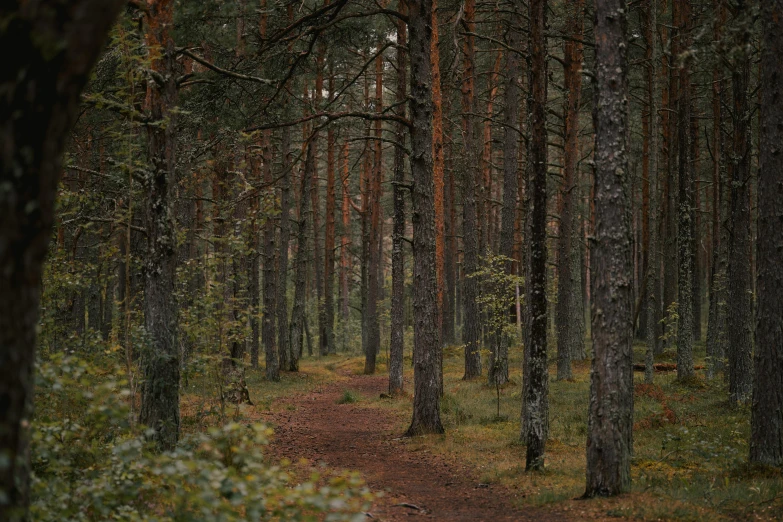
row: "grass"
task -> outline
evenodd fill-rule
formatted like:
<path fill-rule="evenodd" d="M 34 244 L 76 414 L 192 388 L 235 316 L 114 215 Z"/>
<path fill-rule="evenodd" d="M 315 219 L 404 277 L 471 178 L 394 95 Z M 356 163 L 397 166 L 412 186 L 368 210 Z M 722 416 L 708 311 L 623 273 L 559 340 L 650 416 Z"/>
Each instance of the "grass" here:
<path fill-rule="evenodd" d="M 750 407 L 730 404 L 726 387 L 722 380 L 707 381 L 702 370 L 687 384 L 677 383 L 675 373 L 656 373 L 653 386 L 644 385 L 642 372 L 635 375 L 634 450 L 632 465 L 633 491 L 616 499 L 575 500 L 584 492 L 590 361 L 574 362 L 572 381 L 557 381 L 554 353 L 550 357 L 550 433 L 547 445 L 546 470 L 540 473 L 525 473 L 524 468 L 525 447 L 520 441 L 521 379 L 521 347 L 511 349 L 511 383 L 500 390 L 500 414 L 498 418 L 496 389 L 487 385 L 484 378 L 470 382 L 462 381 L 463 365 L 460 347 L 451 347 L 444 351 L 444 396 L 441 403 L 442 419 L 447 430 L 444 436 L 421 437 L 409 442 L 410 450 L 438 452 L 476 471 L 480 482 L 503 484 L 515 492 L 518 504 L 542 506 L 588 518 L 629 518 L 643 520 L 712 520 L 783 519 L 783 477 L 778 470 L 747 469 Z M 411 405 L 409 400 L 373 401 L 372 406 L 396 410 L 401 419 L 400 432 L 404 431 Z M 704 345 L 696 343 L 696 365 L 704 365 Z M 635 362 L 643 362 L 645 346 L 634 345 Z M 659 357 L 660 361 L 672 361 L 676 354 L 671 349 Z M 410 366 L 405 364 L 406 377 L 410 378 Z"/>
<path fill-rule="evenodd" d="M 339 404 L 352 404 L 358 402 L 360 399 L 360 395 L 350 390 L 345 390 L 340 398 L 337 402 Z"/>
<path fill-rule="evenodd" d="M 644 385 L 641 372 L 635 375 L 633 492 L 614 499 L 575 500 L 584 492 L 590 361 L 574 362 L 572 381 L 557 381 L 554 353 L 550 355 L 550 427 L 545 471 L 531 474 L 524 471 L 525 446 L 520 442 L 521 378 L 521 347 L 510 350 L 511 382 L 500 390 L 500 417 L 497 413 L 497 391 L 484 380 L 462 381 L 463 364 L 460 347 L 444 349 L 444 394 L 441 408 L 446 435 L 418 437 L 407 441 L 408 451 L 426 451 L 443 455 L 473 471 L 479 482 L 507 485 L 519 505 L 541 506 L 575 518 L 659 520 L 771 520 L 783 518 L 783 476 L 779 470 L 755 469 L 747 465 L 750 407 L 730 404 L 725 384 L 719 379 L 708 382 L 701 371 L 687 386 L 676 382 L 674 373 L 656 373 L 654 385 Z M 362 356 L 343 355 L 302 359 L 300 375 L 283 373 L 280 383 L 264 381 L 262 372 L 247 371 L 247 381 L 256 410 L 271 410 L 280 397 L 317 391 L 326 383 L 345 380 L 342 374 L 362 374 L 364 363 Z M 383 400 L 377 397 L 361 397 L 362 407 L 381 409 L 398 421 L 397 432 L 403 433 L 410 418 L 412 397 L 406 396 Z M 353 403 L 361 396 L 347 388 L 338 403 Z M 203 394 L 187 393 L 183 399 L 183 419 L 189 402 L 203 399 Z M 404 363 L 407 392 L 412 393 L 410 357 Z M 696 364 L 703 365 L 704 345 L 696 343 Z M 386 360 L 383 351 L 378 358 L 377 373 L 386 373 Z M 644 345 L 635 345 L 635 362 L 643 362 Z M 671 361 L 675 354 L 669 350 L 659 360 Z"/>

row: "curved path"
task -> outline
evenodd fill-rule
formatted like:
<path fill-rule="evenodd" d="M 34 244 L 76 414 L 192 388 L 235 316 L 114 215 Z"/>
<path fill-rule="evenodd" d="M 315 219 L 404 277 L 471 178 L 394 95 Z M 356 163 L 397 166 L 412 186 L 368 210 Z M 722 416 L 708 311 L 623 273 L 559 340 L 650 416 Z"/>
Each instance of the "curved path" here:
<path fill-rule="evenodd" d="M 554 514 L 533 508 L 521 511 L 513 507 L 513 492 L 499 485 L 480 484 L 473 472 L 459 463 L 425 451 L 412 451 L 408 446 L 411 439 L 400 438 L 407 420 L 400 417 L 398 413 L 364 404 L 336 404 L 346 389 L 359 392 L 366 398 L 375 398 L 387 390 L 386 376 L 368 376 L 346 375 L 347 380 L 325 385 L 315 392 L 285 399 L 282 408 L 271 415 L 275 436 L 270 448 L 274 457 L 288 459 L 293 462 L 305 458 L 312 463 L 322 463 L 331 469 L 359 471 L 373 492 L 383 491 L 384 495 L 377 499 L 368 513 L 368 520 L 398 521 L 423 519 L 449 521 L 540 521 L 563 520 Z"/>

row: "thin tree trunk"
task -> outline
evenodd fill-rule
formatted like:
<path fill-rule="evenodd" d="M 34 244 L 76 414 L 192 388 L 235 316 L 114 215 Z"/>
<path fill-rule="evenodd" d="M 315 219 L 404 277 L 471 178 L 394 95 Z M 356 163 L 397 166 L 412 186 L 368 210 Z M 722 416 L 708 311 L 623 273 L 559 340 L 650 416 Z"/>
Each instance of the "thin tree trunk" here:
<path fill-rule="evenodd" d="M 588 423 L 586 497 L 617 495 L 629 491 L 631 485 L 630 460 L 632 449 L 633 405 L 632 342 L 633 337 L 631 281 L 632 277 L 631 250 L 630 202 L 627 190 L 628 166 L 628 105 L 626 15 L 624 0 L 596 0 L 595 35 L 596 72 L 594 113 L 595 137 L 595 239 L 591 246 L 593 311 L 592 316 L 593 347 L 595 355 L 592 368 Z"/>
<path fill-rule="evenodd" d="M 558 240 L 558 293 L 555 319 L 557 323 L 557 379 L 562 380 L 572 379 L 571 359 L 584 354 L 584 315 L 581 303 L 581 254 L 578 230 L 578 177 L 576 171 L 579 153 L 579 112 L 581 97 L 582 44 L 576 41 L 583 37 L 584 0 L 573 0 L 567 5 L 568 11 L 567 31 L 574 39 L 565 41 L 564 62 L 564 72 L 566 96 L 565 119 L 564 178 L 562 188 L 563 207 L 560 219 L 560 232 Z"/>
<path fill-rule="evenodd" d="M 463 51 L 462 106 L 462 123 L 463 143 L 465 159 L 463 167 L 463 327 L 462 342 L 464 346 L 465 369 L 463 379 L 468 380 L 481 376 L 481 363 L 479 339 L 481 329 L 480 322 L 481 318 L 478 303 L 479 282 L 475 274 L 479 268 L 478 207 L 476 189 L 478 170 L 478 153 L 475 135 L 476 126 L 474 114 L 476 113 L 475 92 L 475 37 L 469 34 L 464 37 Z M 464 25 L 468 33 L 475 33 L 475 0 L 464 0 Z"/>
<path fill-rule="evenodd" d="M 380 297 L 380 267 L 381 259 L 380 252 L 381 232 L 380 227 L 382 210 L 380 205 L 382 173 L 382 122 L 379 118 L 375 123 L 374 133 L 373 172 L 370 184 L 367 188 L 369 192 L 369 202 L 370 224 L 368 240 L 367 289 L 366 318 L 367 323 L 367 345 L 365 355 L 365 361 L 364 374 L 371 374 L 375 373 L 376 357 L 380 350 L 380 330 L 378 308 L 378 301 Z M 375 110 L 379 115 L 382 111 L 383 97 L 383 56 L 378 56 L 375 60 Z"/>
<path fill-rule="evenodd" d="M 326 223 L 324 239 L 324 282 L 325 286 L 323 310 L 324 317 L 320 321 L 322 328 L 319 338 L 320 342 L 320 352 L 322 356 L 336 353 L 334 334 L 334 294 L 335 248 L 336 192 L 335 185 L 336 170 L 335 151 L 335 131 L 333 126 L 329 126 L 327 133 L 327 176 L 326 199 Z M 330 59 L 329 94 L 332 101 L 334 94 L 334 76 Z"/>
<path fill-rule="evenodd" d="M 647 317 L 647 346 L 645 358 L 645 382 L 649 384 L 653 382 L 654 368 L 654 357 L 659 342 L 658 330 L 660 298 L 659 255 L 658 233 L 659 229 L 659 213 L 658 128 L 658 114 L 656 101 L 657 65 L 659 61 L 657 42 L 657 0 L 648 0 L 646 33 L 647 47 L 646 56 L 650 63 L 646 69 L 647 81 L 647 96 L 646 101 L 648 113 L 646 133 L 649 138 L 649 151 L 647 157 L 649 164 L 647 168 L 649 189 L 649 213 L 647 227 L 647 250 L 648 254 L 646 271 L 647 299 L 646 313 Z"/>
<path fill-rule="evenodd" d="M 277 287 L 278 277 L 275 265 L 275 223 L 271 217 L 267 216 L 263 231 L 264 253 L 263 276 L 263 311 L 261 336 L 265 352 L 265 373 L 267 380 L 276 381 L 280 380 L 280 363 L 275 328 L 275 320 L 278 309 L 276 300 L 278 295 Z M 262 156 L 263 160 L 263 176 L 264 184 L 271 187 L 273 182 L 272 169 L 271 131 L 264 131 Z"/>
<path fill-rule="evenodd" d="M 397 145 L 394 158 L 394 216 L 392 242 L 392 279 L 390 344 L 389 353 L 389 393 L 394 396 L 402 394 L 404 388 L 403 367 L 404 331 L 404 292 L 405 278 L 403 245 L 405 230 L 405 202 L 403 185 L 405 178 L 405 156 L 404 152 L 405 136 L 405 125 L 399 122 L 396 129 Z M 407 62 L 405 51 L 407 44 L 407 27 L 403 21 L 397 21 L 397 102 L 402 105 L 407 97 Z M 398 5 L 401 13 L 406 14 L 406 0 L 400 0 Z M 406 112 L 401 108 L 398 114 L 404 117 Z"/>
<path fill-rule="evenodd" d="M 710 379 L 723 370 L 724 360 L 726 354 L 727 326 L 726 278 L 727 272 L 728 224 L 723 222 L 727 218 L 726 165 L 724 154 L 724 134 L 722 130 L 723 115 L 722 110 L 723 102 L 722 59 L 717 55 L 713 69 L 712 96 L 713 130 L 712 134 L 713 182 L 712 250 L 710 297 L 706 351 L 708 359 L 707 376 Z M 724 0 L 714 0 L 713 9 L 716 14 L 716 20 L 714 24 L 714 40 L 720 41 L 726 13 Z"/>
<path fill-rule="evenodd" d="M 693 193 L 690 136 L 691 104 L 690 96 L 691 90 L 689 69 L 687 63 L 679 69 L 679 81 L 677 106 L 678 124 L 678 172 L 679 176 L 677 241 L 678 249 L 678 288 L 677 379 L 681 381 L 690 379 L 694 377 L 693 348 L 693 273 L 692 269 L 693 225 L 692 219 Z M 689 48 L 690 23 L 690 0 L 674 1 L 673 12 L 679 40 L 679 49 L 686 52 Z"/>
<path fill-rule="evenodd" d="M 293 308 L 291 317 L 289 343 L 289 371 L 298 371 L 300 357 L 302 353 L 305 330 L 306 283 L 307 279 L 307 239 L 309 220 L 309 211 L 308 198 L 313 177 L 312 171 L 315 160 L 315 150 L 312 142 L 306 144 L 306 157 L 300 185 L 297 239 L 297 250 L 294 262 L 294 291 Z"/>
<path fill-rule="evenodd" d="M 529 313 L 529 341 L 525 347 L 525 362 L 527 373 L 524 383 L 525 389 L 523 396 L 525 417 L 523 421 L 523 440 L 527 447 L 526 458 L 526 470 L 543 470 L 546 443 L 548 432 L 548 393 L 547 338 L 548 311 L 547 296 L 547 186 L 547 128 L 546 124 L 547 80 L 547 53 L 545 36 L 547 0 L 531 0 L 529 5 L 530 13 L 531 100 L 530 115 L 530 157 L 531 171 L 529 191 L 530 208 L 529 213 L 530 224 L 529 255 L 530 261 L 528 293 Z"/>
<path fill-rule="evenodd" d="M 750 61 L 746 55 L 734 62 L 732 74 L 734 105 L 733 154 L 731 166 L 731 200 L 728 269 L 728 330 L 729 388 L 730 400 L 734 402 L 746 402 L 750 400 L 752 391 L 751 366 L 752 339 L 753 333 L 751 271 L 749 255 L 751 243 L 751 220 L 749 190 L 751 171 L 751 143 L 748 83 L 750 74 Z M 748 23 L 750 7 L 742 0 L 736 4 L 736 19 L 741 24 Z M 738 35 L 738 48 L 744 48 L 749 39 L 748 30 L 741 30 Z"/>
<path fill-rule="evenodd" d="M 511 50 L 506 55 L 506 86 L 504 96 L 503 188 L 503 198 L 500 245 L 500 254 L 507 258 L 504 271 L 511 276 L 515 270 L 513 258 L 514 252 L 515 227 L 517 220 L 517 211 L 519 155 L 519 129 L 521 65 L 521 58 L 516 51 L 520 46 L 522 39 L 521 29 L 522 23 L 521 13 L 516 8 L 511 17 L 507 43 Z M 498 346 L 491 354 L 488 372 L 489 383 L 499 386 L 508 382 L 508 349 L 510 342 L 509 336 L 501 331 L 494 333 Z"/>
<path fill-rule="evenodd" d="M 446 338 L 444 330 L 444 317 L 448 310 L 445 290 L 445 208 L 444 204 L 445 194 L 445 170 L 443 124 L 443 98 L 441 88 L 440 57 L 439 46 L 439 29 L 437 0 L 432 0 L 432 30 L 431 53 L 433 116 L 433 167 L 435 207 L 436 241 L 436 258 L 439 324 L 442 334 L 442 339 Z M 440 365 L 442 369 L 442 359 Z"/>

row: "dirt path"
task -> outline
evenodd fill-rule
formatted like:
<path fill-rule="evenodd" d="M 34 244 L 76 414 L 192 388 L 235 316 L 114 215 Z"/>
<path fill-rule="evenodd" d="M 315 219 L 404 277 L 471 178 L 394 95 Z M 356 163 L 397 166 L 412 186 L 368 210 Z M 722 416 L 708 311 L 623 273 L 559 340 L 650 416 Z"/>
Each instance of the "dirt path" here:
<path fill-rule="evenodd" d="M 273 456 L 296 462 L 303 457 L 314 463 L 322 463 L 332 469 L 358 470 L 374 492 L 383 491 L 384 495 L 373 504 L 368 519 L 390 521 L 423 519 L 450 521 L 511 521 L 532 520 L 541 521 L 562 520 L 551 513 L 535 510 L 520 511 L 512 507 L 513 492 L 499 485 L 480 484 L 473 473 L 463 465 L 425 451 L 410 451 L 410 439 L 400 438 L 406 420 L 392 412 L 362 404 L 336 404 L 346 389 L 359 392 L 366 398 L 375 398 L 387 388 L 385 376 L 351 376 L 347 380 L 326 385 L 315 393 L 285 399 L 282 410 L 270 416 L 276 432 L 271 448 Z"/>

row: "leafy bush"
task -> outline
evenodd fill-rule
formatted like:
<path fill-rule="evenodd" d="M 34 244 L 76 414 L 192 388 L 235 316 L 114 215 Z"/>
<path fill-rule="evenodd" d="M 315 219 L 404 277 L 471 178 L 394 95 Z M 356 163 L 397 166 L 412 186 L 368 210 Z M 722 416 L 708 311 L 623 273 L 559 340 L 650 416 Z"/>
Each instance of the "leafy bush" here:
<path fill-rule="evenodd" d="M 83 360 L 61 355 L 40 366 L 37 402 L 38 411 L 33 427 L 33 445 L 32 518 L 41 521 L 96 521 L 100 520 L 155 521 L 325 520 L 329 521 L 360 520 L 370 495 L 356 475 L 341 475 L 329 479 L 313 475 L 308 481 L 294 485 L 294 477 L 279 466 L 273 466 L 264 460 L 262 451 L 272 431 L 263 425 L 234 422 L 186 437 L 173 452 L 155 453 L 143 430 L 132 426 L 124 383 L 113 374 L 103 374 Z"/>

